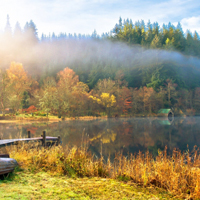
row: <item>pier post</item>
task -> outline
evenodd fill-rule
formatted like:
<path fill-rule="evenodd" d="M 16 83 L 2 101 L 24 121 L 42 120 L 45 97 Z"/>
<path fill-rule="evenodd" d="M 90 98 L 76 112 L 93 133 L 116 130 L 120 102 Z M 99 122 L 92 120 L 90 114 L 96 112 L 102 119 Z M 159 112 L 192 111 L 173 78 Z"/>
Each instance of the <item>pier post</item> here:
<path fill-rule="evenodd" d="M 58 146 L 59 145 L 61 141 L 60 136 L 58 136 L 57 143 L 56 145 Z"/>
<path fill-rule="evenodd" d="M 28 133 L 28 138 L 31 138 L 31 135 L 29 130 Z"/>
<path fill-rule="evenodd" d="M 46 132 L 44 130 L 43 133 L 42 138 L 43 136 L 42 144 L 45 148 L 46 144 Z"/>

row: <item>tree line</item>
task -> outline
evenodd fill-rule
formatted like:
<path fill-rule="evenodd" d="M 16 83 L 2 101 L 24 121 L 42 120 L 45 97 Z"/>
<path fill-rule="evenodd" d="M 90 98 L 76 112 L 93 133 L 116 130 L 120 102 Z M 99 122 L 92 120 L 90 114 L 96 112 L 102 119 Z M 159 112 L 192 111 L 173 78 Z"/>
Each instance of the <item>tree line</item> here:
<path fill-rule="evenodd" d="M 200 56 L 200 43 L 199 36 L 197 32 L 192 33 L 188 30 L 185 34 L 183 31 L 180 23 L 178 23 L 176 27 L 169 22 L 169 25 L 164 24 L 161 28 L 157 22 L 152 24 L 150 21 L 146 25 L 143 20 L 135 22 L 135 24 L 133 24 L 132 20 L 126 19 L 122 24 L 122 18 L 120 17 L 119 22 L 115 26 L 113 30 L 113 35 L 109 37 L 115 41 L 122 41 L 128 44 L 136 44 L 155 49 L 160 48 L 162 49 L 178 51 L 187 55 Z"/>
<path fill-rule="evenodd" d="M 155 90 L 150 86 L 146 86 L 138 88 L 130 88 L 125 80 L 123 79 L 124 75 L 120 70 L 113 81 L 111 78 L 99 80 L 95 87 L 90 91 L 88 85 L 80 81 L 78 75 L 71 69 L 67 67 L 57 73 L 56 77 L 46 77 L 41 85 L 32 77 L 25 72 L 22 64 L 13 62 L 8 69 L 0 71 L 0 85 L 1 109 L 3 114 L 5 114 L 5 108 L 12 108 L 14 113 L 23 112 L 22 108 L 27 108 L 31 105 L 36 106 L 37 110 L 43 112 L 48 116 L 49 114 L 64 118 L 66 117 L 87 116 L 99 116 L 106 115 L 109 117 L 116 116 L 132 116 L 141 114 L 146 115 L 153 115 L 158 112 L 159 109 L 167 107 L 173 107 L 176 113 L 191 115 L 198 114 L 200 110 L 200 87 L 197 88 L 193 91 L 189 91 L 185 89 L 177 89 L 178 85 L 174 83 L 170 79 L 166 80 L 166 84 L 165 87 L 161 87 L 157 90 Z"/>
<path fill-rule="evenodd" d="M 127 19 L 122 22 L 122 18 L 120 17 L 118 22 L 111 31 L 98 35 L 95 29 L 91 35 L 80 34 L 62 33 L 57 35 L 53 32 L 46 36 L 43 32 L 40 38 L 38 35 L 37 30 L 35 23 L 31 20 L 25 24 L 24 29 L 22 29 L 18 21 L 15 26 L 13 33 L 9 20 L 9 16 L 7 16 L 7 20 L 4 32 L 4 34 L 8 37 L 12 35 L 15 38 L 19 39 L 19 37 L 27 39 L 27 35 L 33 40 L 37 40 L 41 42 L 48 42 L 58 40 L 62 40 L 73 39 L 77 40 L 86 39 L 96 39 L 103 40 L 107 39 L 113 41 L 121 41 L 126 43 L 130 45 L 139 45 L 150 48 L 157 49 L 159 48 L 172 51 L 178 51 L 186 55 L 190 55 L 200 57 L 200 40 L 199 36 L 197 32 L 191 33 L 188 29 L 186 33 L 183 32 L 181 24 L 179 23 L 175 26 L 169 22 L 168 24 L 163 24 L 162 27 L 156 22 L 152 23 L 149 21 L 146 25 L 143 20 L 133 23 L 131 19 Z"/>
<path fill-rule="evenodd" d="M 8 17 L 4 33 L 0 34 L 0 62 L 1 70 L 0 74 L 1 78 L 0 83 L 1 97 L 1 109 L 4 114 L 7 107 L 12 108 L 15 113 L 20 109 L 33 105 L 47 114 L 51 113 L 60 117 L 73 116 L 93 115 L 97 116 L 105 114 L 109 116 L 132 115 L 139 114 L 152 115 L 157 112 L 160 108 L 173 108 L 178 113 L 182 112 L 188 114 L 198 114 L 200 110 L 199 101 L 200 75 L 199 64 L 200 66 L 199 53 L 199 37 L 197 33 L 191 34 L 189 31 L 186 36 L 182 31 L 180 23 L 176 28 L 172 24 L 164 25 L 161 29 L 157 23 L 152 24 L 149 22 L 146 27 L 143 21 L 133 24 L 131 20 L 124 20 L 123 24 L 121 18 L 110 33 L 99 37 L 95 31 L 91 37 L 74 36 L 65 34 L 59 37 L 52 33 L 52 36 L 39 38 L 37 32 L 37 28 L 33 21 L 27 22 L 23 30 L 17 22 L 14 32 L 12 33 Z"/>

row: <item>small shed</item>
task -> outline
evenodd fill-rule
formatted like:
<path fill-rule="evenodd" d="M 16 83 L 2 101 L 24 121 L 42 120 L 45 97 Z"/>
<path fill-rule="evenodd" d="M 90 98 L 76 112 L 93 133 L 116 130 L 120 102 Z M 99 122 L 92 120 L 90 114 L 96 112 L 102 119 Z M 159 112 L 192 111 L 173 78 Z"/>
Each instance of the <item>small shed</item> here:
<path fill-rule="evenodd" d="M 174 114 L 172 110 L 170 109 L 160 109 L 158 112 L 158 116 L 161 117 L 168 117 L 169 119 L 173 119 L 174 118 Z"/>

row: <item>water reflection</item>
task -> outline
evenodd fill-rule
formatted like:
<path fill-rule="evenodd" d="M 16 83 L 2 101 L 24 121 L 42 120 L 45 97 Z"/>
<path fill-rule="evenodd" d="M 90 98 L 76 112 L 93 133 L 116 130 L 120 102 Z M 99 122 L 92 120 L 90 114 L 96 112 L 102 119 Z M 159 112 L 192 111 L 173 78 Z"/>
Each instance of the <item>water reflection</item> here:
<path fill-rule="evenodd" d="M 122 151 L 124 155 L 141 151 L 146 151 L 147 149 L 156 156 L 158 148 L 163 150 L 167 144 L 170 153 L 175 147 L 185 151 L 188 144 L 191 150 L 195 144 L 200 148 L 200 117 L 189 117 L 187 118 L 176 118 L 172 121 L 165 118 L 141 118 L 119 119 L 105 119 L 89 121 L 68 121 L 49 123 L 38 123 L 16 124 L 0 124 L 0 137 L 5 139 L 10 138 L 27 137 L 27 131 L 31 132 L 32 137 L 41 135 L 44 130 L 51 136 L 56 136 L 60 135 L 62 140 L 63 146 L 67 144 L 71 146 L 75 145 L 80 146 L 87 145 L 90 150 L 97 156 L 100 156 L 101 152 L 105 157 L 111 156 L 109 157 L 113 158 L 116 152 Z"/>

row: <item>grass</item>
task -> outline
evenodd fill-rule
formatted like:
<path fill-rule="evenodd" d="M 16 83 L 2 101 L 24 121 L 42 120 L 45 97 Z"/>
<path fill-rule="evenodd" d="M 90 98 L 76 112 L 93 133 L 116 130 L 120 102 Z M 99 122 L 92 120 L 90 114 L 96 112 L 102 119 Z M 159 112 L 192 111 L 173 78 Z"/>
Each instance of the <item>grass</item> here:
<path fill-rule="evenodd" d="M 72 148 L 59 146 L 55 146 L 51 148 L 31 147 L 29 145 L 25 144 L 20 147 L 16 146 L 12 146 L 6 149 L 12 158 L 16 159 L 24 171 L 20 176 L 26 176 L 28 177 L 33 176 L 31 179 L 45 173 L 45 176 L 48 176 L 48 180 L 57 176 L 59 180 L 71 180 L 75 184 L 70 191 L 70 194 L 79 195 L 75 191 L 80 189 L 80 193 L 87 196 L 85 198 L 110 199 L 112 196 L 119 199 L 142 198 L 133 196 L 136 195 L 144 195 L 144 200 L 147 193 L 138 191 L 138 187 L 134 184 L 143 188 L 159 188 L 168 195 L 167 199 L 172 198 L 191 199 L 200 199 L 200 157 L 199 150 L 194 148 L 192 153 L 186 152 L 182 153 L 175 149 L 171 156 L 167 156 L 167 150 L 158 152 L 158 156 L 154 158 L 147 152 L 144 154 L 140 153 L 126 157 L 121 154 L 117 154 L 113 163 L 111 163 L 109 159 L 105 162 L 102 157 L 98 159 L 93 157 L 91 153 L 87 151 L 87 146 L 79 148 L 74 147 Z M 159 198 L 165 198 L 162 191 L 155 195 Z M 102 196 L 97 190 L 101 188 L 102 192 L 107 196 Z M 47 189 L 43 188 L 39 193 L 46 193 Z M 96 180 L 99 181 L 99 185 L 95 190 Z M 35 181 L 38 188 L 41 181 Z M 26 182 L 30 179 L 25 177 Z M 153 195 L 155 191 L 150 194 L 147 195 Z M 81 185 L 86 185 L 83 187 L 81 189 Z M 81 199 L 80 195 L 76 197 Z M 147 198 L 155 198 L 150 196 Z M 131 183 L 135 186 L 130 186 Z"/>
<path fill-rule="evenodd" d="M 131 182 L 125 183 L 124 182 L 112 179 L 107 179 L 98 177 L 70 178 L 66 176 L 62 176 L 58 175 L 54 176 L 46 172 L 42 172 L 32 173 L 25 171 L 20 172 L 15 172 L 14 176 L 8 180 L 0 181 L 0 199 L 57 199 L 55 200 L 62 199 L 100 199 L 106 199 L 104 200 L 113 199 L 122 199 L 126 200 L 131 199 L 150 199 L 154 200 L 159 199 L 175 199 L 171 195 L 167 194 L 164 190 L 152 188 L 145 188 L 139 187 Z"/>
<path fill-rule="evenodd" d="M 62 118 L 58 118 L 58 116 L 52 115 L 49 114 L 47 118 L 47 116 L 42 116 L 34 114 L 35 115 L 29 114 L 27 114 L 21 113 L 17 115 L 13 114 L 6 114 L 4 117 L 1 113 L 0 115 L 1 121 L 4 123 L 6 123 L 20 121 L 62 121 Z M 84 120 L 92 120 L 97 118 L 99 117 L 89 116 L 81 116 L 77 117 L 66 117 L 65 120 L 77 120 L 75 119 Z M 98 118 L 108 118 L 103 116 L 101 117 Z"/>

